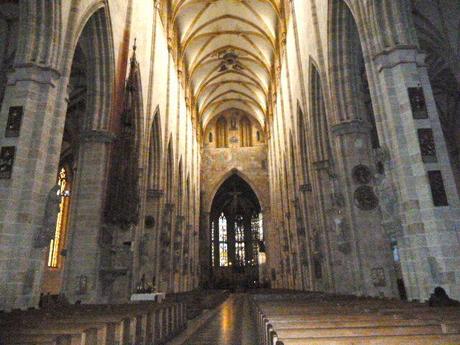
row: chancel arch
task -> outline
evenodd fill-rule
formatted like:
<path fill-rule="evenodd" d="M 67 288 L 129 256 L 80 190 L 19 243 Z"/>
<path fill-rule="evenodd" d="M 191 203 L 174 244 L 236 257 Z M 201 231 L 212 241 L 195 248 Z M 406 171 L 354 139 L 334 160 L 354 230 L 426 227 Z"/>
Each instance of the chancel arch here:
<path fill-rule="evenodd" d="M 259 268 L 260 238 L 264 236 L 259 222 L 261 211 L 260 204 L 257 197 L 251 187 L 240 177 L 236 174 L 232 174 L 220 187 L 214 197 L 210 214 L 210 250 L 211 283 L 216 287 L 253 287 L 259 284 Z"/>

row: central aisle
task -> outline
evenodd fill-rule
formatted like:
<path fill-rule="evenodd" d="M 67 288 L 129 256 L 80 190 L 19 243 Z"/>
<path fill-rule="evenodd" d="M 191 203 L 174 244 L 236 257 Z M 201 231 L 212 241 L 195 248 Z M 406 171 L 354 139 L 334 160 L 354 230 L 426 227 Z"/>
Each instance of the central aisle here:
<path fill-rule="evenodd" d="M 212 318 L 192 336 L 185 344 L 188 345 L 257 345 L 257 335 L 255 322 L 250 313 L 249 302 L 248 296 L 244 294 L 232 294 L 219 308 L 216 315 Z"/>

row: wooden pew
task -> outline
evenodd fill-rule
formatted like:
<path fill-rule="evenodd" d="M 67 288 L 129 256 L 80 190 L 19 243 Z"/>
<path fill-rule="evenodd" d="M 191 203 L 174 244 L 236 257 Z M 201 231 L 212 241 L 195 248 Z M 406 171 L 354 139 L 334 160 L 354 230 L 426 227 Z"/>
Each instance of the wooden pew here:
<path fill-rule="evenodd" d="M 350 296 L 337 296 L 320 294 L 288 293 L 276 295 L 271 294 L 253 296 L 253 309 L 257 319 L 260 343 L 266 345 L 314 345 L 318 344 L 339 345 L 358 345 L 362 344 L 395 345 L 406 345 L 460 344 L 460 308 L 431 308 L 419 303 L 409 303 L 400 301 L 370 298 L 358 298 Z"/>
<path fill-rule="evenodd" d="M 122 305 L 83 305 L 67 307 L 63 307 L 54 311 L 46 310 L 17 311 L 10 313 L 5 313 L 0 316 L 0 345 L 36 344 L 89 345 L 130 344 L 151 344 L 160 345 L 164 343 L 186 327 L 185 306 L 180 303 L 167 303 L 163 304 L 149 303 L 137 303 Z"/>

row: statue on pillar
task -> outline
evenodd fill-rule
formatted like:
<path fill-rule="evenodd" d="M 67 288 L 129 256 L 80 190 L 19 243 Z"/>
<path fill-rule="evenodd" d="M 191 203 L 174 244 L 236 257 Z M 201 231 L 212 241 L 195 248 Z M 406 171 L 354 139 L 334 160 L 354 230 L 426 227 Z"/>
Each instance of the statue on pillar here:
<path fill-rule="evenodd" d="M 385 231 L 389 235 L 395 235 L 402 232 L 401 220 L 399 206 L 400 206 L 399 199 L 396 188 L 389 173 L 391 169 L 391 162 L 388 148 L 384 147 L 378 152 L 377 152 L 379 160 L 384 164 L 384 170 L 380 173 L 376 173 L 374 177 L 376 193 L 380 201 L 380 207 L 382 215 L 382 225 Z"/>
<path fill-rule="evenodd" d="M 61 187 L 56 184 L 49 192 L 47 196 L 44 215 L 42 223 L 39 227 L 35 241 L 35 248 L 43 248 L 49 245 L 55 234 L 57 222 L 57 218 L 60 211 L 61 195 Z"/>

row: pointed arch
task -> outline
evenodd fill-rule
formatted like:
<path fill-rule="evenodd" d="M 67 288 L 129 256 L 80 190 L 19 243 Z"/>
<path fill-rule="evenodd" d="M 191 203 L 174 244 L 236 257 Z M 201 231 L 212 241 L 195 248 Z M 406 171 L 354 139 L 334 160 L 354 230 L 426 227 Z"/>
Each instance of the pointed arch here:
<path fill-rule="evenodd" d="M 314 141 L 315 155 L 315 161 L 324 161 L 329 159 L 330 155 L 329 130 L 326 111 L 322 88 L 322 84 L 320 74 L 317 68 L 313 62 L 310 62 L 310 111 L 311 115 Z"/>
<path fill-rule="evenodd" d="M 161 139 L 162 138 L 161 131 L 161 118 L 160 113 L 159 106 L 157 106 L 153 119 L 149 137 L 150 141 L 149 145 L 148 164 L 148 188 L 152 190 L 159 190 L 160 188 L 161 159 L 161 154 L 162 150 Z"/>
<path fill-rule="evenodd" d="M 303 182 L 305 185 L 310 184 L 309 169 L 309 165 L 308 148 L 306 132 L 306 119 L 299 102 L 297 102 L 297 113 L 298 139 L 300 150 L 300 155 L 302 171 Z"/>
<path fill-rule="evenodd" d="M 177 214 L 182 216 L 183 209 L 184 193 L 183 167 L 182 155 L 179 160 L 178 168 L 177 181 Z"/>
<path fill-rule="evenodd" d="M 65 64 L 64 76 L 69 74 L 76 46 L 82 41 L 84 44 L 84 48 L 88 56 L 88 74 L 93 77 L 88 80 L 88 113 L 92 114 L 93 118 L 88 120 L 86 125 L 88 129 L 108 129 L 112 112 L 112 99 L 115 76 L 115 60 L 113 42 L 113 36 L 108 7 L 105 6 L 105 1 L 100 0 L 95 3 L 84 12 L 75 31 L 70 39 L 72 47 L 69 54 L 64 54 Z"/>
<path fill-rule="evenodd" d="M 335 112 L 334 124 L 344 122 L 356 120 L 361 121 L 367 125 L 361 127 L 369 132 L 371 144 L 374 149 L 380 146 L 375 117 L 368 80 L 368 70 L 364 59 L 363 38 L 351 8 L 345 0 L 330 0 L 329 4 L 330 8 L 330 18 L 328 31 L 330 39 L 329 54 L 329 59 L 330 63 L 329 67 L 331 78 L 330 82 L 332 86 L 332 103 L 335 107 Z"/>
<path fill-rule="evenodd" d="M 266 194 L 261 190 L 260 190 L 246 174 L 236 168 L 230 169 L 221 176 L 216 184 L 210 188 L 211 192 L 210 191 L 209 199 L 204 201 L 203 210 L 210 212 L 213 200 L 217 192 L 221 186 L 227 179 L 233 175 L 237 175 L 247 183 L 251 188 L 253 190 L 259 201 L 262 209 L 268 205 L 263 197 Z"/>
<path fill-rule="evenodd" d="M 297 197 L 298 186 L 297 169 L 296 154 L 295 150 L 294 139 L 292 132 L 290 129 L 289 134 L 289 148 L 291 164 L 290 163 L 290 168 L 293 180 L 293 190 L 295 197 L 296 199 Z"/>
<path fill-rule="evenodd" d="M 191 212 L 194 210 L 191 210 L 191 206 L 192 202 L 191 198 L 191 194 L 190 187 L 191 189 L 190 180 L 190 174 L 187 174 L 186 183 L 186 196 L 185 194 L 186 202 L 186 215 L 187 225 L 190 224 L 191 216 L 190 218 Z"/>
<path fill-rule="evenodd" d="M 173 190 L 174 184 L 173 186 L 174 166 L 174 156 L 172 140 L 172 136 L 171 134 L 168 144 L 166 159 L 166 182 L 165 186 L 166 200 L 167 203 L 172 203 L 173 197 Z"/>

